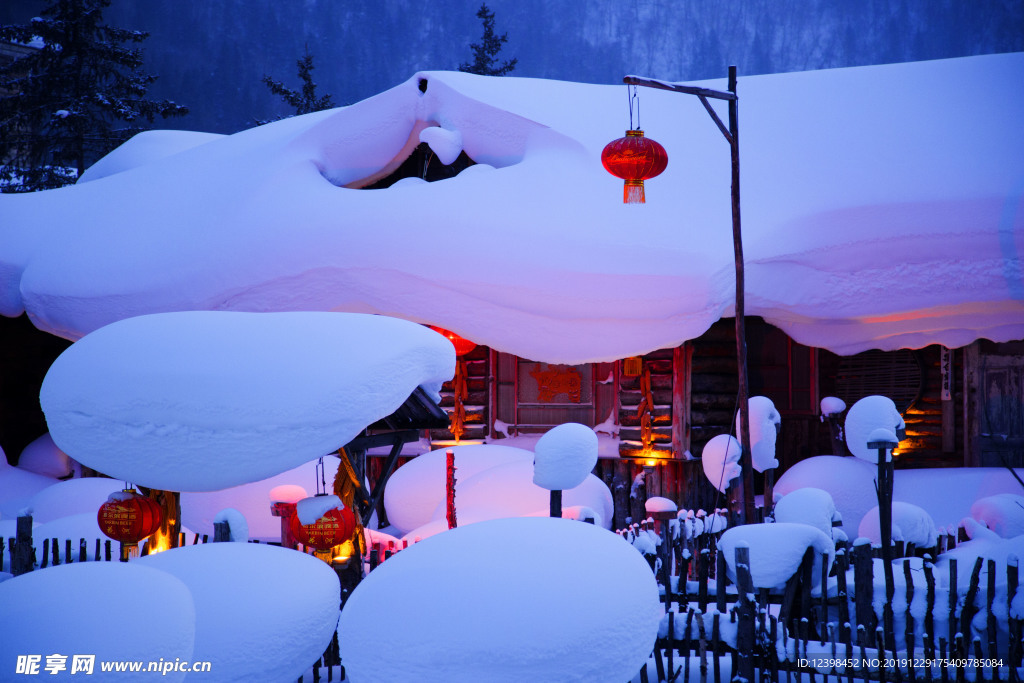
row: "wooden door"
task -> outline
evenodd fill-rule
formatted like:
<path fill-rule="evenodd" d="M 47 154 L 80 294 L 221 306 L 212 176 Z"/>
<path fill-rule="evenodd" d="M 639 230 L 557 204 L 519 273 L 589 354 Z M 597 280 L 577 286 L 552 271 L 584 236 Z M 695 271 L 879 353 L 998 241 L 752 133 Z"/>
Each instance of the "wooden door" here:
<path fill-rule="evenodd" d="M 1019 344 L 994 344 L 982 342 L 973 346 L 974 367 L 969 370 L 973 401 L 971 433 L 974 439 L 973 458 L 975 465 L 994 467 L 1006 466 L 1024 467 L 1024 355 Z"/>

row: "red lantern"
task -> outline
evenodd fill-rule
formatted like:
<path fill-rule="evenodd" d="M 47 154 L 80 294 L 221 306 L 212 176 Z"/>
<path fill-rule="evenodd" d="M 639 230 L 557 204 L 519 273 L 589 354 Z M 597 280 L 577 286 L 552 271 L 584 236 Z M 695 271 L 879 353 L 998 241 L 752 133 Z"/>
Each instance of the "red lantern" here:
<path fill-rule="evenodd" d="M 475 348 L 478 344 L 465 339 L 458 335 L 448 330 L 434 326 L 430 326 L 431 329 L 445 337 L 454 345 L 457 358 L 467 354 Z"/>
<path fill-rule="evenodd" d="M 112 494 L 98 510 L 97 521 L 102 532 L 109 537 L 124 544 L 135 544 L 156 532 L 163 522 L 163 510 L 157 502 L 129 488 L 121 492 Z"/>
<path fill-rule="evenodd" d="M 645 137 L 642 130 L 628 130 L 625 137 L 620 138 L 606 145 L 601 154 L 602 164 L 609 173 L 625 180 L 624 189 L 624 203 L 645 203 L 645 198 L 643 181 L 661 174 L 667 166 L 668 158 L 664 147 L 655 141 Z"/>
<path fill-rule="evenodd" d="M 295 539 L 304 545 L 324 552 L 348 540 L 352 535 L 356 527 L 356 519 L 353 511 L 345 507 L 328 509 L 321 517 L 311 524 L 303 525 L 300 520 L 298 513 L 292 516 L 290 522 L 290 530 Z"/>

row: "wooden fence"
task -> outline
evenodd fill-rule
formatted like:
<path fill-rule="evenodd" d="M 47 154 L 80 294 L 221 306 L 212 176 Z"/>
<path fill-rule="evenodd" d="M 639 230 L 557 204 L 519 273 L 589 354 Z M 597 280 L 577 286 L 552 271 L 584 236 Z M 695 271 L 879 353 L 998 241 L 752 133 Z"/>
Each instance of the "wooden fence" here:
<path fill-rule="evenodd" d="M 1005 565 L 1005 584 L 998 582 L 1000 571 L 995 560 L 978 558 L 963 577 L 957 559 L 948 559 L 943 568 L 947 582 L 941 582 L 931 558 L 938 552 L 957 545 L 957 536 L 948 530 L 935 548 L 896 547 L 901 556 L 893 565 L 902 579 L 891 596 L 875 579 L 878 550 L 864 544 L 849 548 L 839 545 L 831 572 L 823 565 L 821 575 L 829 577 L 825 591 L 811 583 L 815 553 L 810 548 L 784 589 L 755 589 L 749 575 L 749 559 L 738 557 L 748 549 L 738 548 L 734 567 L 741 590 L 726 578 L 725 559 L 716 546 L 722 531 L 709 524 L 709 534 L 672 533 L 668 519 L 650 520 L 617 532 L 646 552 L 667 607 L 653 654 L 639 676 L 639 681 L 728 681 L 734 676 L 763 681 L 848 681 L 947 682 L 951 681 L 1021 681 L 1024 628 L 1013 605 L 1018 593 L 1019 575 L 1015 559 Z M 653 554 L 639 535 L 656 531 L 661 540 Z M 683 513 L 681 517 L 693 519 L 694 513 Z"/>

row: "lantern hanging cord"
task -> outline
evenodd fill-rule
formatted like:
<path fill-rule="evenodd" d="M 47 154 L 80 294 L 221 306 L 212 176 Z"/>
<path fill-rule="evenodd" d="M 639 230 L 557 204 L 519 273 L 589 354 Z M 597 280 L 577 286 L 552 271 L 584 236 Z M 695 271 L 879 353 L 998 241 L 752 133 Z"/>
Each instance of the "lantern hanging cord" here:
<path fill-rule="evenodd" d="M 317 491 L 317 495 L 326 494 L 325 467 L 323 457 L 320 457 L 316 466 L 315 473 L 315 478 L 319 481 L 316 481 Z"/>
<path fill-rule="evenodd" d="M 627 95 L 630 118 L 630 130 L 640 130 L 640 109 L 637 85 L 627 86 Z M 636 126 L 633 125 L 633 110 L 634 100 L 636 104 Z"/>

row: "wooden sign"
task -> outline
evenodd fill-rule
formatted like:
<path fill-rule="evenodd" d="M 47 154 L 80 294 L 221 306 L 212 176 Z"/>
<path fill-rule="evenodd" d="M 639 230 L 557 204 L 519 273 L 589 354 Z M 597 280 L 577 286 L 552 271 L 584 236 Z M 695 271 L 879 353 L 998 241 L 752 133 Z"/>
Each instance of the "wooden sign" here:
<path fill-rule="evenodd" d="M 535 379 L 538 385 L 538 401 L 544 403 L 554 402 L 556 397 L 563 394 L 567 395 L 570 402 L 581 403 L 582 381 L 582 376 L 576 368 L 569 366 L 549 366 L 543 370 L 539 368 L 531 370 L 529 374 Z"/>

